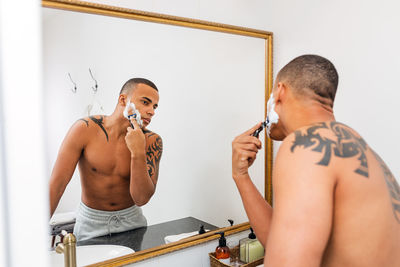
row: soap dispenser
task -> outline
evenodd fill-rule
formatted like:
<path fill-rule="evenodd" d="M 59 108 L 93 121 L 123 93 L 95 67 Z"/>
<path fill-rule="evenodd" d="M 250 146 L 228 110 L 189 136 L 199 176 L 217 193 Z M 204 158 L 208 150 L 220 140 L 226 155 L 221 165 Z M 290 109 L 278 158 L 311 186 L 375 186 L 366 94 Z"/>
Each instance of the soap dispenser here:
<path fill-rule="evenodd" d="M 226 239 L 224 236 L 224 232 L 218 232 L 218 235 L 219 233 L 221 237 L 219 239 L 219 244 L 216 249 L 215 252 L 216 258 L 223 263 L 229 265 L 230 263 L 230 251 L 226 244 Z"/>
<path fill-rule="evenodd" d="M 243 262 L 247 263 L 255 261 L 263 257 L 264 255 L 264 248 L 261 243 L 257 240 L 252 228 L 250 228 L 251 233 L 249 234 L 247 238 L 244 238 L 239 241 L 239 252 L 240 260 Z"/>
<path fill-rule="evenodd" d="M 205 228 L 204 230 L 204 225 L 200 225 L 200 228 L 198 233 L 200 234 L 198 235 L 206 233 Z"/>

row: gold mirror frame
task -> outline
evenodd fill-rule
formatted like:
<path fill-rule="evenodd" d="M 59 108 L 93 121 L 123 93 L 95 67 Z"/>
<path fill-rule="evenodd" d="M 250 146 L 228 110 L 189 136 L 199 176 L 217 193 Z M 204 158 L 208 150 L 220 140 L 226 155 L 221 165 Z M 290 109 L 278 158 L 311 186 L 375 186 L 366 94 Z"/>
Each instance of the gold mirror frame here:
<path fill-rule="evenodd" d="M 273 74 L 272 69 L 273 65 L 272 54 L 272 46 L 273 36 L 272 32 L 263 31 L 254 29 L 224 24 L 194 19 L 142 11 L 131 9 L 86 2 L 73 0 L 42 0 L 43 7 L 94 14 L 157 23 L 199 29 L 203 30 L 220 32 L 264 39 L 265 43 L 265 103 L 266 103 L 272 90 L 273 82 Z M 211 231 L 201 235 L 192 237 L 176 242 L 140 251 L 124 256 L 93 264 L 88 266 L 120 266 L 133 263 L 165 254 L 213 240 L 220 236 L 216 233 L 223 230 L 227 236 L 244 231 L 250 228 L 249 222 L 233 226 Z M 265 186 L 264 197 L 272 205 L 272 174 L 273 152 L 272 140 L 268 138 L 264 132 L 266 142 L 265 157 Z M 265 117 L 266 115 L 266 105 L 265 105 Z"/>

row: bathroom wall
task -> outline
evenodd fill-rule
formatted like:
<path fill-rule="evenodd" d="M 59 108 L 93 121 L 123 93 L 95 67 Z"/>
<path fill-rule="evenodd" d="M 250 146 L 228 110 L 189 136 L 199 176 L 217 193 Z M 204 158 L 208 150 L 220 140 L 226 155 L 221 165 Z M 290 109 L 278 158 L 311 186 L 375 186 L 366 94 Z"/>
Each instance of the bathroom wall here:
<path fill-rule="evenodd" d="M 398 153 L 400 146 L 399 134 L 400 128 L 399 120 L 400 108 L 399 102 L 400 96 L 400 55 L 399 51 L 400 43 L 400 18 L 398 14 L 400 3 L 394 0 L 372 1 L 354 0 L 322 1 L 312 0 L 294 1 L 285 0 L 281 1 L 269 1 L 263 27 L 274 32 L 274 65 L 275 73 L 293 58 L 306 53 L 318 54 L 327 57 L 335 64 L 339 74 L 339 86 L 334 107 L 336 119 L 355 128 L 375 151 L 380 154 L 400 182 L 400 167 Z"/>
<path fill-rule="evenodd" d="M 4 142 L 1 146 L 2 160 L 6 174 L 1 173 L 1 179 L 7 195 L 0 193 L 0 198 L 7 203 L 7 209 L 3 209 L 1 216 L 2 226 L 8 229 L 0 229 L 0 236 L 6 240 L 5 247 L 0 247 L 2 258 L 7 261 L 3 266 L 47 266 L 48 261 L 47 240 L 48 229 L 45 224 L 48 219 L 47 187 L 44 172 L 43 134 L 42 121 L 43 116 L 41 112 L 42 105 L 40 47 L 40 2 L 29 0 L 16 1 L 10 0 L 0 0 L 0 87 L 2 116 L 0 121 Z"/>
<path fill-rule="evenodd" d="M 0 109 L 0 178 L 1 176 L 0 183 L 0 218 L 6 218 L 6 200 L 5 193 L 6 181 L 5 177 L 4 156 L 3 157 L 4 148 L 3 141 L 4 143 L 3 134 L 3 120 L 2 109 Z M 0 237 L 0 266 L 6 266 L 6 258 L 7 260 L 6 251 L 6 247 L 8 235 L 2 234 Z M 0 233 L 7 233 L 6 220 L 0 220 Z M 3 106 L 1 92 L 1 84 L 0 86 L 0 106 Z"/>

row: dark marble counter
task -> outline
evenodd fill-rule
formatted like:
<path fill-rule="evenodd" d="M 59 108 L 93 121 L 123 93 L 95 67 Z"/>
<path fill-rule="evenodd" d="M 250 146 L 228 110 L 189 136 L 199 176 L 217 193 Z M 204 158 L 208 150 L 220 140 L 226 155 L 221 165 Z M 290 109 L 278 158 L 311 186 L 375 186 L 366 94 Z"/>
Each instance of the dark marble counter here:
<path fill-rule="evenodd" d="M 191 232 L 198 231 L 203 224 L 206 230 L 216 230 L 218 227 L 192 217 L 187 217 L 180 219 L 140 228 L 124 232 L 95 238 L 78 242 L 77 245 L 97 245 L 101 244 L 120 245 L 132 248 L 135 252 L 165 244 L 164 237 L 170 235 L 174 235 Z"/>

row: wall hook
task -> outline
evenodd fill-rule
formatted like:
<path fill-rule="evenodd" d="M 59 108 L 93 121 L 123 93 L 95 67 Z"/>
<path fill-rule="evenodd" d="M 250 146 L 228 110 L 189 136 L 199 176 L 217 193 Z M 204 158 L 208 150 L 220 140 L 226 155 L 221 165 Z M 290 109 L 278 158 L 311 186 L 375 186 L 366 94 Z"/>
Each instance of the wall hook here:
<path fill-rule="evenodd" d="M 94 88 L 92 85 L 92 90 L 96 93 L 98 89 L 98 85 L 97 81 L 94 77 L 90 68 L 89 67 L 89 71 L 91 76 L 95 83 L 95 84 Z"/>
<path fill-rule="evenodd" d="M 70 89 L 73 91 L 71 92 L 76 93 L 77 89 L 77 86 L 75 82 L 73 81 L 71 76 L 69 72 L 68 75 L 70 79 L 74 86 L 72 86 L 74 87 Z"/>

